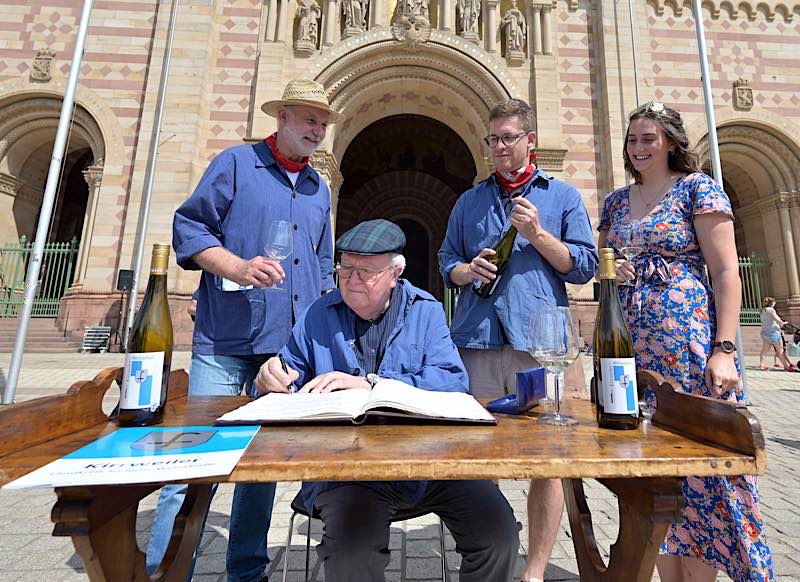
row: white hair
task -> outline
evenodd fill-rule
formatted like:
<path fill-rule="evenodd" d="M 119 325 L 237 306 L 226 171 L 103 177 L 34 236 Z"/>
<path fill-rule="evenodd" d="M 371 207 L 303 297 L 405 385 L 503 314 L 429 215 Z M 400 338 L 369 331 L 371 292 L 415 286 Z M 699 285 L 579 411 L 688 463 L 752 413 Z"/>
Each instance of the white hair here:
<path fill-rule="evenodd" d="M 399 267 L 401 269 L 399 274 L 402 274 L 404 272 L 406 265 L 406 258 L 402 254 L 396 253 L 392 253 L 391 258 L 391 266 L 395 267 Z"/>

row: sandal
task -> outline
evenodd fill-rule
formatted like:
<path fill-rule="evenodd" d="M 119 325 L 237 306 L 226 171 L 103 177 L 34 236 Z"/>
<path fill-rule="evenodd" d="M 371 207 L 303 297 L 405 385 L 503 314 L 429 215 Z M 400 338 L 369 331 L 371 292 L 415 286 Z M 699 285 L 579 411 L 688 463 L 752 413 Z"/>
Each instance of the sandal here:
<path fill-rule="evenodd" d="M 757 367 L 761 370 L 764 371 L 768 371 L 769 369 L 769 367 L 764 364 L 761 364 Z"/>
<path fill-rule="evenodd" d="M 797 366 L 793 365 L 789 365 L 791 366 L 787 368 L 783 368 L 787 371 L 791 372 L 795 372 L 800 371 Z"/>

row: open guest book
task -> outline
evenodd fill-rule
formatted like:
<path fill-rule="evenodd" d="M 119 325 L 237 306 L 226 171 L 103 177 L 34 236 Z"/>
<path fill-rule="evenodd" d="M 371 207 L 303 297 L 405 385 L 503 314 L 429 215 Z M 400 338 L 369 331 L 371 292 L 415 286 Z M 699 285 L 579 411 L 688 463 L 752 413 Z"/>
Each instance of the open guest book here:
<path fill-rule="evenodd" d="M 270 393 L 225 414 L 217 420 L 217 424 L 269 424 L 348 421 L 361 425 L 370 417 L 412 418 L 433 421 L 486 424 L 497 424 L 496 419 L 471 395 L 463 393 L 426 391 L 396 380 L 381 379 L 372 390 L 356 389 L 344 390 L 321 394 L 296 393 L 292 394 Z"/>

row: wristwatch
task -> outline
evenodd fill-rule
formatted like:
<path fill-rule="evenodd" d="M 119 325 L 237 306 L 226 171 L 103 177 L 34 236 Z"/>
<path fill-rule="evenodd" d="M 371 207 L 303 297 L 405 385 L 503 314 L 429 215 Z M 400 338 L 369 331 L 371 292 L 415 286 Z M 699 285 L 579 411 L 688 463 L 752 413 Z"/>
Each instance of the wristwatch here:
<path fill-rule="evenodd" d="M 724 353 L 732 353 L 736 351 L 736 348 L 734 342 L 727 340 L 723 340 L 712 343 L 712 347 L 717 348 L 715 347 L 720 347 Z"/>
<path fill-rule="evenodd" d="M 366 379 L 369 383 L 370 384 L 370 388 L 374 388 L 377 383 L 382 379 L 379 375 L 372 373 L 370 373 L 366 375 Z"/>

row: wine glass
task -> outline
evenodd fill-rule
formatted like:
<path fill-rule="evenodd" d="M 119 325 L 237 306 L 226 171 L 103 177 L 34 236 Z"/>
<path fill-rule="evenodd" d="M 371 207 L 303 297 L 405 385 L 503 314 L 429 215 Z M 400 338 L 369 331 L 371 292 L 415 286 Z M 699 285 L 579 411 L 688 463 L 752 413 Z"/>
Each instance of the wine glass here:
<path fill-rule="evenodd" d="M 266 257 L 281 262 L 292 254 L 292 232 L 290 222 L 283 220 L 273 220 L 270 225 L 264 250 Z M 278 284 L 274 284 L 267 289 L 280 291 L 284 291 L 286 288 Z"/>
<path fill-rule="evenodd" d="M 632 262 L 632 260 L 644 251 L 643 242 L 642 226 L 640 220 L 632 220 L 622 227 L 620 234 L 621 244 L 620 253 L 625 257 L 628 262 Z M 626 280 L 620 285 L 635 285 L 630 281 Z"/>
<path fill-rule="evenodd" d="M 560 372 L 566 369 L 579 355 L 580 340 L 568 307 L 548 306 L 539 309 L 531 316 L 529 327 L 531 344 L 529 353 L 554 376 L 555 400 L 555 412 L 541 416 L 538 422 L 559 426 L 572 426 L 577 424 L 577 419 L 560 414 Z"/>

